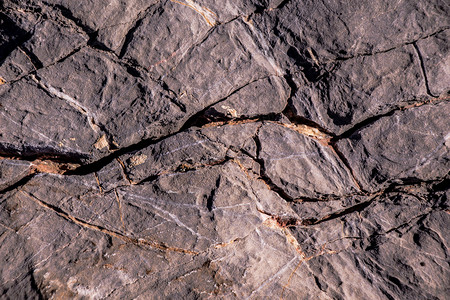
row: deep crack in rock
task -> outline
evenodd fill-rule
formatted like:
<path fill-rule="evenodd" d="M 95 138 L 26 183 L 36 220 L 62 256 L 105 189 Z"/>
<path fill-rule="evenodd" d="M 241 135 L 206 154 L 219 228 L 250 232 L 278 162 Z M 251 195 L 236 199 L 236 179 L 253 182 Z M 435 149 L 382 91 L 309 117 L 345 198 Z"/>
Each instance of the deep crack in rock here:
<path fill-rule="evenodd" d="M 73 298 L 102 299 L 118 298 L 247 299 L 272 298 L 295 299 L 445 299 L 448 293 L 448 251 L 450 143 L 449 8 L 436 0 L 424 5 L 418 1 L 341 3 L 291 0 L 243 1 L 172 0 L 99 2 L 58 0 L 3 1 L 0 5 L 0 257 L 0 298 L 22 299 Z"/>

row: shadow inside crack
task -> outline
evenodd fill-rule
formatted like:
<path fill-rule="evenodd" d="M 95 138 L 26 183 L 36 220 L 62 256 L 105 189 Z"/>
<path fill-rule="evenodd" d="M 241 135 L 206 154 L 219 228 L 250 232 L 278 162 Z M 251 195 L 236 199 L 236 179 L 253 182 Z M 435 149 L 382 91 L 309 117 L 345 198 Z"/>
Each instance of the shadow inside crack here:
<path fill-rule="evenodd" d="M 15 23 L 6 15 L 0 11 L 0 63 L 4 61 L 5 58 L 16 48 L 22 44 L 30 38 L 31 34 L 22 29 Z"/>
<path fill-rule="evenodd" d="M 312 49 L 310 54 L 309 51 L 305 51 L 301 55 L 296 48 L 291 46 L 288 50 L 287 54 L 295 63 L 295 64 L 303 69 L 302 71 L 308 81 L 312 82 L 316 82 L 320 80 L 325 76 L 326 76 L 327 72 L 319 66 L 309 61 L 316 59 L 312 55 Z"/>
<path fill-rule="evenodd" d="M 56 162 L 81 164 L 83 160 L 90 158 L 87 154 L 83 154 L 78 152 L 62 152 L 55 149 L 51 147 L 40 147 L 28 145 L 23 146 L 19 149 L 15 147 L 5 144 L 0 144 L 0 157 L 30 161 L 39 160 L 50 160 Z"/>

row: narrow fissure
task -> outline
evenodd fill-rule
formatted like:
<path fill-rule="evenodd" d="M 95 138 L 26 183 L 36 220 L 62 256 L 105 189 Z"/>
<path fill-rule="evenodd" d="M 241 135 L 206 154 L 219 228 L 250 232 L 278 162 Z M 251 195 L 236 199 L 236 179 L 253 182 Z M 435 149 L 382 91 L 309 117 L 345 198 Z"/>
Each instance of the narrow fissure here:
<path fill-rule="evenodd" d="M 437 96 L 433 95 L 430 88 L 426 70 L 423 58 L 419 48 L 416 42 L 413 42 L 412 44 L 418 57 L 421 70 L 424 79 L 426 90 L 428 95 L 432 97 L 436 97 Z"/>
<path fill-rule="evenodd" d="M 164 251 L 171 251 L 194 255 L 198 254 L 197 252 L 175 247 L 171 247 L 164 244 L 139 238 L 130 237 L 119 232 L 107 229 L 101 226 L 97 225 L 91 224 L 80 219 L 72 216 L 60 208 L 44 201 L 39 199 L 33 195 L 23 192 L 22 193 L 27 197 L 41 206 L 52 211 L 59 216 L 84 228 L 101 232 L 108 235 L 119 239 L 125 242 L 137 245 L 145 245 L 157 249 Z"/>

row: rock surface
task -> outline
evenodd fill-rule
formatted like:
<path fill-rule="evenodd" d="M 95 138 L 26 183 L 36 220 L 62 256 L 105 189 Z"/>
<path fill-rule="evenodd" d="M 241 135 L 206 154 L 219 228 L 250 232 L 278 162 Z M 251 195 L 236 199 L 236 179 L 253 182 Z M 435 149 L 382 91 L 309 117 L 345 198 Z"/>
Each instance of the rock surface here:
<path fill-rule="evenodd" d="M 7 0 L 0 2 L 0 262 L 0 298 L 9 299 L 273 299 L 447 299 L 450 292 L 449 238 L 450 101 L 450 6 L 444 1 L 322 1 L 254 0 L 222 1 L 200 0 L 125 1 Z"/>

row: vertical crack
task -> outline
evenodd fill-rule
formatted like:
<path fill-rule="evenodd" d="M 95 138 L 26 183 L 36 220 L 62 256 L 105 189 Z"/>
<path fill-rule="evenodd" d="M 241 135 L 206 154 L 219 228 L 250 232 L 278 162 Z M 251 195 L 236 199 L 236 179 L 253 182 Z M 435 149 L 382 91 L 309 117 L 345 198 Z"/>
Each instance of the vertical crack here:
<path fill-rule="evenodd" d="M 209 212 L 212 212 L 214 205 L 214 199 L 216 195 L 217 189 L 219 188 L 221 179 L 221 178 L 220 174 L 218 178 L 217 177 L 215 188 L 212 190 L 210 195 L 208 196 L 206 206 Z"/>
<path fill-rule="evenodd" d="M 427 94 L 432 97 L 437 97 L 437 96 L 432 94 L 431 89 L 430 91 L 429 83 L 428 79 L 424 62 L 422 55 L 418 47 L 416 42 L 413 42 L 412 44 L 414 48 L 419 60 L 422 73 L 424 78 Z"/>
<path fill-rule="evenodd" d="M 247 155 L 255 161 L 260 167 L 260 179 L 262 179 L 270 189 L 276 193 L 283 199 L 288 202 L 291 202 L 295 200 L 295 199 L 285 192 L 282 188 L 275 184 L 272 180 L 266 173 L 264 160 L 260 157 L 261 147 L 261 142 L 259 138 L 259 131 L 261 127 L 262 126 L 260 126 L 257 131 L 253 139 L 254 139 L 256 146 L 256 157 L 251 156 L 248 152 L 242 152 Z"/>
<path fill-rule="evenodd" d="M 356 187 L 361 191 L 365 193 L 367 192 L 363 189 L 361 184 L 357 178 L 354 171 L 351 167 L 349 162 L 347 159 L 339 149 L 334 141 L 330 141 L 329 145 L 331 149 L 341 161 L 345 166 L 349 172 Z"/>
<path fill-rule="evenodd" d="M 40 299 L 45 299 L 45 298 L 41 290 L 37 281 L 36 280 L 35 274 L 34 274 L 33 270 L 30 270 L 29 274 L 30 276 L 30 287 L 35 291 L 37 295 L 37 299 L 42 300 Z"/>
<path fill-rule="evenodd" d="M 132 41 L 134 34 L 138 28 L 139 28 L 142 23 L 143 19 L 146 17 L 148 10 L 147 8 L 142 15 L 138 15 L 137 21 L 135 23 L 130 29 L 125 36 L 125 38 L 123 44 L 121 48 L 118 56 L 120 59 L 123 58 L 131 41 Z"/>

